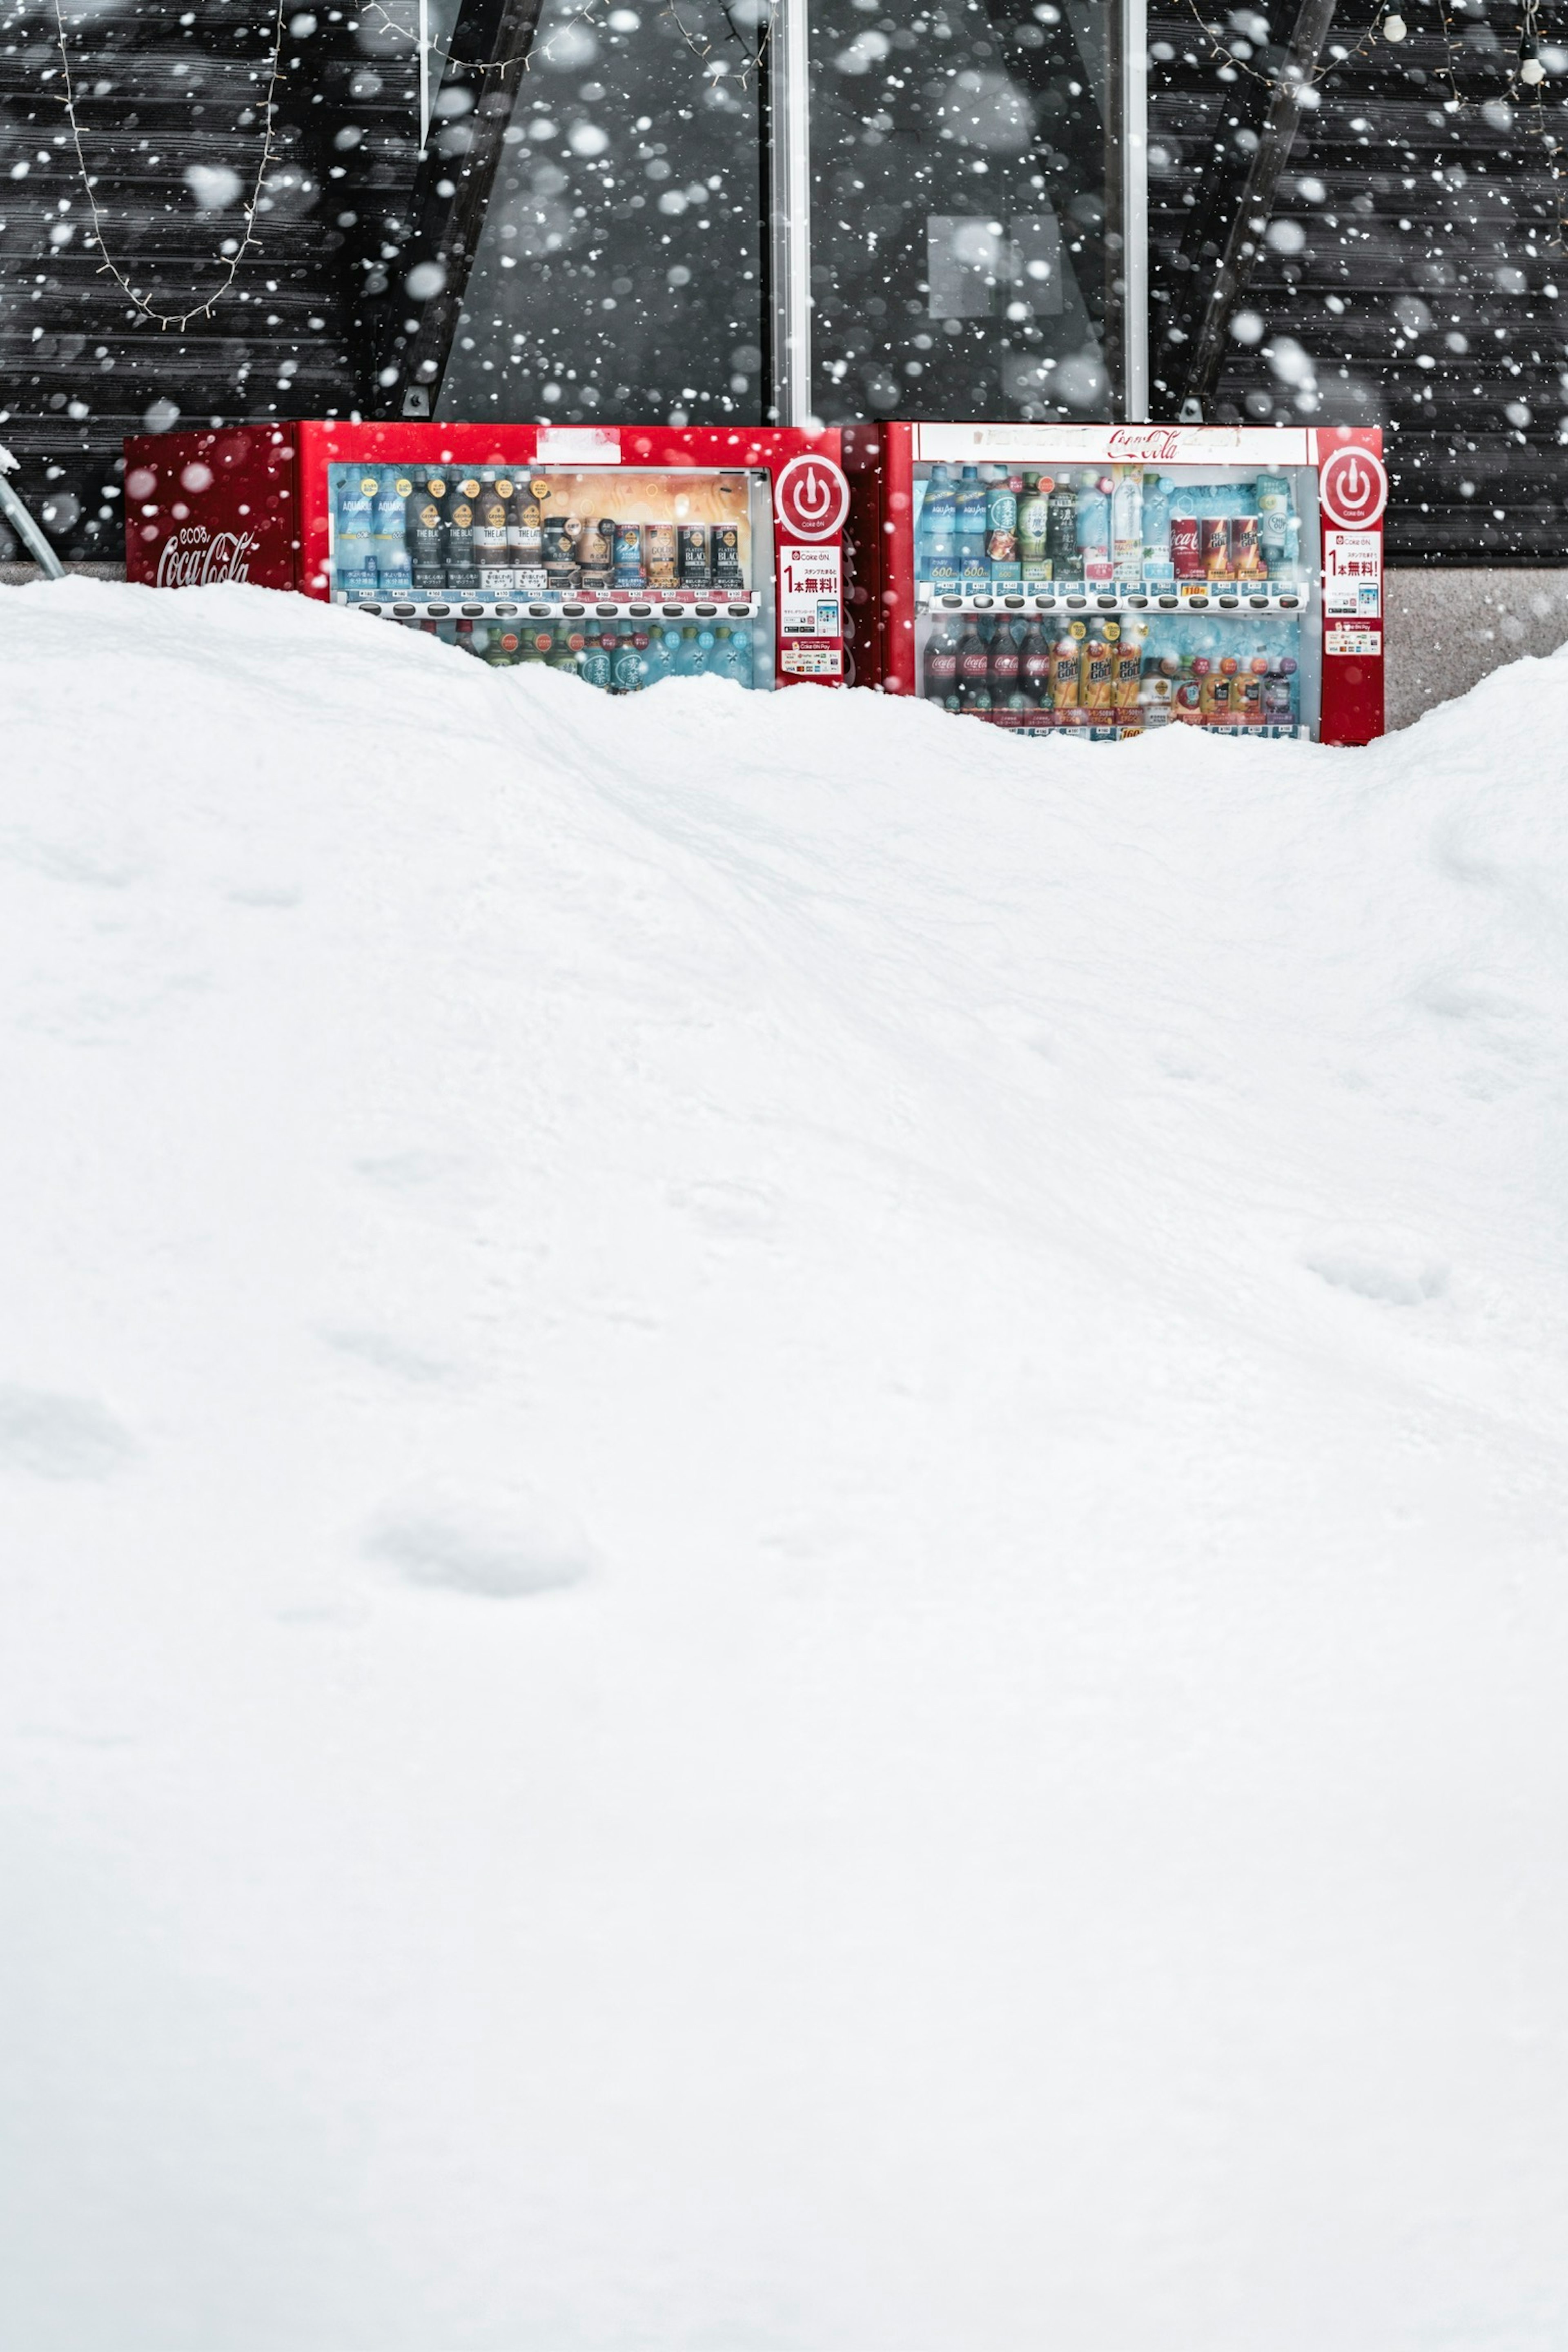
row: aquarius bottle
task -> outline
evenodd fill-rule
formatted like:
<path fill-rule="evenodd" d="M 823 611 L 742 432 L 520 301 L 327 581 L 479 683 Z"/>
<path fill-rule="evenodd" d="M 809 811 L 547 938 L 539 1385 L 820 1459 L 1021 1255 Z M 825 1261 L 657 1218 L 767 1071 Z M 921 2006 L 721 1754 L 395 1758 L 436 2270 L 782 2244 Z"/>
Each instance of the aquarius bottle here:
<path fill-rule="evenodd" d="M 987 489 L 974 466 L 964 466 L 955 493 L 956 533 L 960 574 L 964 585 L 983 587 L 989 585 L 989 567 L 986 551 L 987 509 Z"/>
<path fill-rule="evenodd" d="M 919 577 L 931 583 L 956 578 L 958 572 L 956 547 L 957 526 L 954 494 L 950 470 L 945 465 L 935 464 L 926 483 L 921 512 L 919 541 Z"/>

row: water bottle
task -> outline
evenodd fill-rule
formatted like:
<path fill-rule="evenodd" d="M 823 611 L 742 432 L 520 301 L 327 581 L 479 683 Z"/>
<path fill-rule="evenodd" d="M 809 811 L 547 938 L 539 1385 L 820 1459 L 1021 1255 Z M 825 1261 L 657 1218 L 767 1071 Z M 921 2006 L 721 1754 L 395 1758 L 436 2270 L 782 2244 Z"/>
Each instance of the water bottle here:
<path fill-rule="evenodd" d="M 1104 588 L 1112 583 L 1110 488 L 1110 479 L 1086 471 L 1079 493 L 1077 531 L 1082 577 L 1086 584 Z"/>
<path fill-rule="evenodd" d="M 921 514 L 919 543 L 919 578 L 931 583 L 944 583 L 958 576 L 955 497 L 950 470 L 945 465 L 935 464 L 926 483 Z"/>
<path fill-rule="evenodd" d="M 735 644 L 735 633 L 726 625 L 719 625 L 714 631 L 714 648 L 709 663 L 710 674 L 742 686 L 749 685 L 749 659 L 745 663 L 743 671 L 741 654 Z"/>
<path fill-rule="evenodd" d="M 372 550 L 381 594 L 405 597 L 410 589 L 412 568 L 406 536 L 406 502 L 413 497 L 413 480 L 390 467 L 378 474 L 378 488 L 372 502 Z"/>
<path fill-rule="evenodd" d="M 705 664 L 705 649 L 700 642 L 699 631 L 694 624 L 686 624 L 679 631 L 672 664 L 672 674 L 678 677 L 688 677 L 700 675 Z M 703 632 L 708 640 L 711 644 L 710 633 Z"/>
<path fill-rule="evenodd" d="M 338 597 L 351 601 L 374 597 L 378 586 L 373 531 L 374 507 L 381 489 L 380 477 L 365 471 L 344 467 L 335 498 L 333 569 Z"/>
<path fill-rule="evenodd" d="M 641 657 L 642 683 L 645 688 L 650 688 L 670 675 L 670 659 L 667 646 L 665 633 L 656 628 L 648 633 L 646 642 L 637 647 Z"/>
<path fill-rule="evenodd" d="M 1111 495 L 1112 572 L 1116 583 L 1137 586 L 1142 583 L 1143 546 L 1142 485 L 1142 468 L 1131 465 L 1114 468 Z"/>
<path fill-rule="evenodd" d="M 611 652 L 611 668 L 610 684 L 616 693 L 624 694 L 641 689 L 647 681 L 646 647 L 639 646 L 630 621 L 623 618 L 618 624 Z"/>
<path fill-rule="evenodd" d="M 1149 583 L 1168 581 L 1172 572 L 1170 544 L 1170 504 L 1173 486 L 1165 477 L 1151 474 L 1144 477 L 1142 504 L 1142 575 Z"/>
<path fill-rule="evenodd" d="M 976 467 L 964 466 L 955 494 L 958 556 L 961 580 L 966 588 L 989 588 L 990 572 L 986 545 L 987 521 L 987 486 L 982 482 Z"/>
<path fill-rule="evenodd" d="M 733 674 L 741 687 L 750 689 L 753 684 L 753 654 L 751 630 L 741 625 L 732 625 L 730 631 L 731 656 L 734 666 Z"/>

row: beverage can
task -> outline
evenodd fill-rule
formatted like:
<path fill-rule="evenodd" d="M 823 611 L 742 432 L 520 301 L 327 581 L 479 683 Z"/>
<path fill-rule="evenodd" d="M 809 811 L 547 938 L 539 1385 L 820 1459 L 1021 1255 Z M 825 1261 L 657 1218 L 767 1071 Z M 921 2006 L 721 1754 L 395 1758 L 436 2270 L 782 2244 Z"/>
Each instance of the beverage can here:
<path fill-rule="evenodd" d="M 708 588 L 711 583 L 709 527 L 700 523 L 683 523 L 679 526 L 679 554 L 680 584 L 682 588 Z"/>
<path fill-rule="evenodd" d="M 650 522 L 643 526 L 644 557 L 647 583 L 651 589 L 674 592 L 679 584 L 678 533 L 674 522 Z"/>
<path fill-rule="evenodd" d="M 711 561 L 713 583 L 717 589 L 743 590 L 744 581 L 741 561 L 739 527 L 733 523 L 721 523 L 711 526 Z"/>
<path fill-rule="evenodd" d="M 1205 515 L 1199 519 L 1199 526 L 1202 573 L 1210 580 L 1222 580 L 1233 577 L 1230 537 L 1231 519 L 1224 515 Z"/>
<path fill-rule="evenodd" d="M 1169 519 L 1169 549 L 1171 571 L 1178 582 L 1200 579 L 1205 575 L 1200 521 L 1195 510 L 1173 504 Z"/>
<path fill-rule="evenodd" d="M 474 551 L 475 497 L 478 493 L 478 483 L 471 486 L 461 482 L 447 501 L 445 530 L 445 584 L 449 592 L 458 594 L 478 593 L 479 573 Z"/>
<path fill-rule="evenodd" d="M 1256 514 L 1237 514 L 1229 518 L 1229 532 L 1232 576 L 1241 580 L 1260 577 L 1264 570 L 1260 547 L 1260 517 Z"/>
<path fill-rule="evenodd" d="M 416 485 L 413 496 L 405 502 L 405 531 L 411 564 L 411 586 L 428 594 L 437 594 L 445 583 L 445 548 L 444 507 L 446 486 L 443 478 L 436 477 Z"/>
<path fill-rule="evenodd" d="M 613 531 L 613 557 L 615 583 L 617 589 L 637 589 L 645 583 L 643 548 L 643 527 L 637 522 L 617 521 L 600 528 L 607 532 Z"/>
<path fill-rule="evenodd" d="M 542 524 L 542 550 L 547 592 L 557 594 L 574 593 L 579 585 L 576 527 L 572 519 L 563 516 L 548 516 Z"/>

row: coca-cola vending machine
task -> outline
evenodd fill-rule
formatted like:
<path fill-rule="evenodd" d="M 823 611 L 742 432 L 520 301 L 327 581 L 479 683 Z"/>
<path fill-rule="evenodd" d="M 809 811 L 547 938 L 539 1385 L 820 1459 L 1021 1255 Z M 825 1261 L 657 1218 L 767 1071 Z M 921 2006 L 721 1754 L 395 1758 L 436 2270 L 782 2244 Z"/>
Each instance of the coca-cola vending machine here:
<path fill-rule="evenodd" d="M 849 499 L 837 430 L 343 423 L 322 421 L 135 437 L 124 445 L 128 577 L 162 587 L 230 579 L 299 592 L 433 635 L 500 666 L 539 661 L 616 691 L 636 690 L 668 675 L 714 674 L 756 688 L 845 681 L 844 527 Z"/>
<path fill-rule="evenodd" d="M 1377 430 L 889 423 L 845 430 L 858 560 L 854 610 L 860 682 L 924 698 L 1012 731 L 1110 740 L 1184 722 L 1226 733 L 1363 744 L 1384 730 L 1382 524 L 1387 485 Z"/>

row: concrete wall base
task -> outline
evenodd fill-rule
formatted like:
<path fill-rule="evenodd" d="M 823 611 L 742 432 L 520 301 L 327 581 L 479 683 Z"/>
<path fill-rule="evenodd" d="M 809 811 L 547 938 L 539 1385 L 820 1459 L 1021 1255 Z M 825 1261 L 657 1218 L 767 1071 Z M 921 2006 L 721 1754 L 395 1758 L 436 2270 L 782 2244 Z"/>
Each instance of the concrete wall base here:
<path fill-rule="evenodd" d="M 1568 641 L 1568 568 L 1476 568 L 1446 566 L 1392 569 L 1385 579 L 1386 720 L 1390 730 L 1406 726 L 1436 705 L 1461 694 L 1494 669 L 1523 655 L 1546 655 Z M 30 562 L 0 562 L 0 584 L 26 584 L 42 576 Z M 102 579 L 123 579 L 123 566 L 96 562 L 70 565 L 71 572 Z"/>
<path fill-rule="evenodd" d="M 1386 724 L 1391 731 L 1408 725 L 1434 706 L 1458 696 L 1500 666 L 1525 655 L 1544 656 L 1568 642 L 1568 568 L 1472 568 L 1445 566 L 1390 570 L 1385 579 Z"/>

